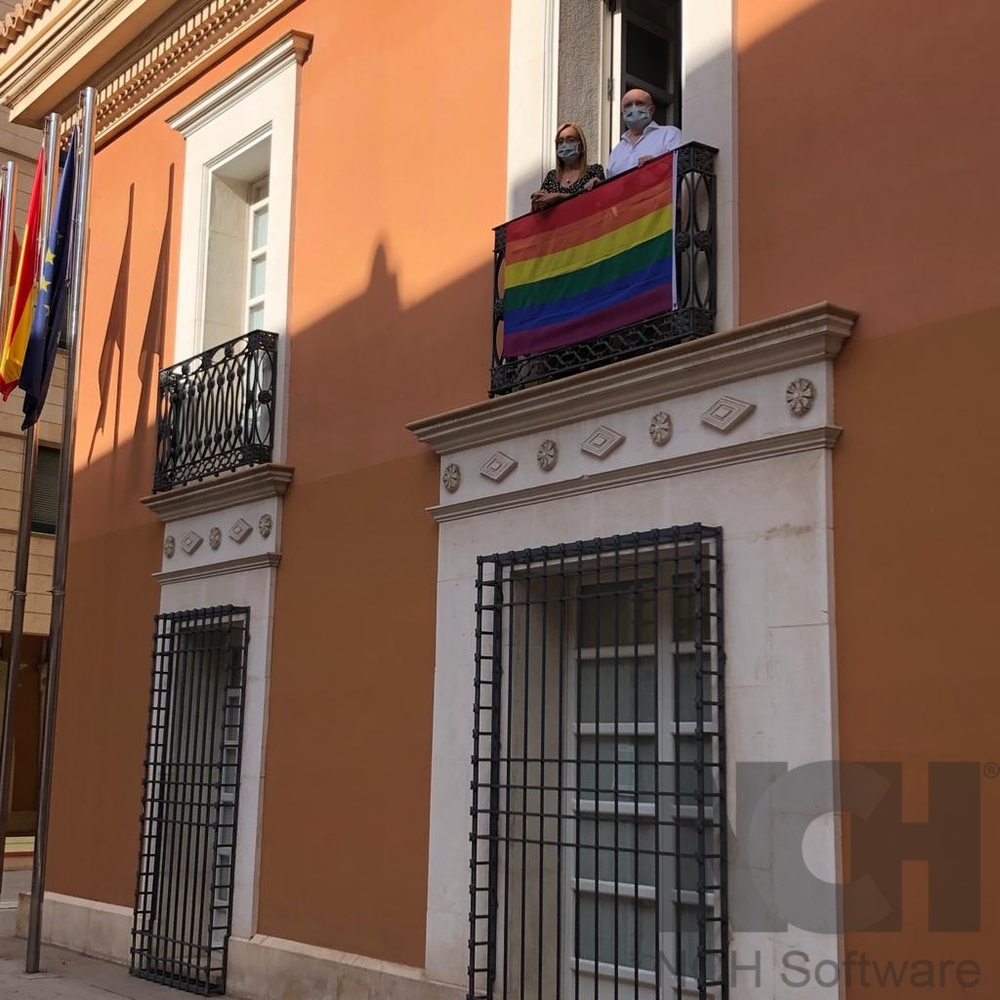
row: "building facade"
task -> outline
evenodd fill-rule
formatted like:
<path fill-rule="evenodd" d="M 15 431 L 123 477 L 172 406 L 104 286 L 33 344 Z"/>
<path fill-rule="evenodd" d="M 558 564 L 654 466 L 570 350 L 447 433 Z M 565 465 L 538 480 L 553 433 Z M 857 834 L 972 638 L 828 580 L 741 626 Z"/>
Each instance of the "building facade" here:
<path fill-rule="evenodd" d="M 82 85 L 97 87 L 98 107 L 64 653 L 57 726 L 45 939 L 130 964 L 135 974 L 188 990 L 248 997 L 390 994 L 426 997 L 828 997 L 989 989 L 1000 974 L 988 942 L 997 925 L 987 842 L 995 821 L 988 636 L 995 460 L 972 429 L 989 426 L 999 304 L 992 275 L 993 133 L 983 118 L 998 11 L 979 0 L 921 21 L 902 0 L 527 0 L 350 5 L 318 0 L 26 0 L 0 32 L 0 94 L 14 121 L 33 127 L 52 109 L 71 117 Z M 522 214 L 551 164 L 557 127 L 578 121 L 602 162 L 620 137 L 619 99 L 633 85 L 652 93 L 661 122 L 681 127 L 673 211 L 677 308 L 572 351 L 506 358 L 502 348 L 508 220 Z M 926 204 L 962 205 L 947 252 L 928 252 Z"/>
<path fill-rule="evenodd" d="M 18 678 L 14 758 L 10 807 L 8 854 L 30 854 L 37 816 L 38 771 L 42 716 L 47 680 L 47 648 L 51 577 L 58 490 L 57 484 L 61 439 L 63 393 L 65 381 L 65 357 L 58 357 L 54 375 L 52 405 L 39 425 L 39 445 L 25 627 Z M 0 595 L 0 645 L 0 682 L 5 685 L 10 655 L 10 632 L 24 446 L 18 393 L 0 412 L 0 448 L 2 452 L 2 478 L 0 482 Z M 33 178 L 41 144 L 41 132 L 36 128 L 10 122 L 5 111 L 0 114 L 0 163 L 14 162 L 18 172 L 13 222 L 18 240 L 22 241 Z M 16 5 L 14 0 L 1 0 L 0 18 L 12 13 Z"/>

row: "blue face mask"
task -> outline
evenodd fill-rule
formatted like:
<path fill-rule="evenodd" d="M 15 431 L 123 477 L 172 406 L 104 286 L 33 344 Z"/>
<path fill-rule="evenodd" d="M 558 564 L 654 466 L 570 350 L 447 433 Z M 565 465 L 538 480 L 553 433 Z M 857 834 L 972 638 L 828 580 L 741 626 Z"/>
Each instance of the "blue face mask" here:
<path fill-rule="evenodd" d="M 643 129 L 652 121 L 652 116 L 649 110 L 642 106 L 636 105 L 632 105 L 623 113 L 623 118 L 626 124 L 630 129 L 637 130 Z"/>
<path fill-rule="evenodd" d="M 581 146 L 575 142 L 564 142 L 558 144 L 556 148 L 557 157 L 564 162 L 571 163 L 577 161 L 581 155 Z"/>

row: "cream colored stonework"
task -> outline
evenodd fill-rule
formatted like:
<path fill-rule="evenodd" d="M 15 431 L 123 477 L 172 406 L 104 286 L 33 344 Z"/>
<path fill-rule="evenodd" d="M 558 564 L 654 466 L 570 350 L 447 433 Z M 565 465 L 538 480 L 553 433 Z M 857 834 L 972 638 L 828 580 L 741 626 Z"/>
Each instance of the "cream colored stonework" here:
<path fill-rule="evenodd" d="M 0 404 L 0 632 L 9 632 L 11 625 L 12 588 L 20 504 L 20 484 L 23 459 L 24 434 L 21 430 L 21 393 L 17 390 L 5 404 Z M 37 635 L 49 635 L 50 594 L 54 549 L 54 535 L 32 534 L 25 620 L 25 633 Z M 60 446 L 66 370 L 66 355 L 59 352 L 46 405 L 38 425 L 39 442 L 44 445 Z"/>
<path fill-rule="evenodd" d="M 10 108 L 12 121 L 37 126 L 50 110 L 72 112 L 77 105 L 77 91 L 88 82 L 97 84 L 97 144 L 102 145 L 151 108 L 185 86 L 192 79 L 293 5 L 299 0 L 56 0 L 20 32 L 4 35 L 8 47 L 0 52 L 0 102 Z"/>

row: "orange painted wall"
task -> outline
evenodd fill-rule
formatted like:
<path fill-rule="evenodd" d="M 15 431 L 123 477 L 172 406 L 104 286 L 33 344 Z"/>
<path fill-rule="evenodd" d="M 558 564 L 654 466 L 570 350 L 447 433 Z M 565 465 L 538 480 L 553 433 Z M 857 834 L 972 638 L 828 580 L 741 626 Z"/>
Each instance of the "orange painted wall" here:
<path fill-rule="evenodd" d="M 995 40 L 1000 14 L 993 0 L 935 5 L 932 18 L 908 0 L 746 0 L 739 4 L 739 158 L 741 319 L 751 321 L 828 297 L 858 310 L 868 335 L 881 335 L 995 305 L 1000 297 L 995 275 L 1000 262 L 1000 206 L 993 167 L 1000 159 L 1000 137 L 984 104 L 995 90 L 996 61 Z"/>
<path fill-rule="evenodd" d="M 751 321 L 825 298 L 860 311 L 856 332 L 836 364 L 836 418 L 845 431 L 834 452 L 836 602 L 841 756 L 847 760 L 904 762 L 903 819 L 927 820 L 927 763 L 936 760 L 997 760 L 995 706 L 1000 690 L 991 638 L 1000 538 L 993 510 L 1000 481 L 1000 460 L 992 443 L 994 375 L 1000 369 L 999 198 L 995 190 L 1000 134 L 991 121 L 1000 9 L 990 0 L 933 6 L 933 14 L 905 0 L 745 0 L 739 4 L 740 278 L 741 320 Z M 983 781 L 982 934 L 928 934 L 926 863 L 906 864 L 902 934 L 848 933 L 845 947 L 882 959 L 975 959 L 983 968 L 981 991 L 992 996 L 1000 986 L 1000 964 L 990 943 L 1000 931 L 997 866 L 990 849 L 1000 823 L 1000 788 Z M 878 991 L 880 996 L 923 996 L 927 988 L 905 986 Z M 855 977 L 848 996 L 868 996 Z M 939 995 L 965 995 L 953 984 Z"/>
<path fill-rule="evenodd" d="M 138 367 L 164 217 L 169 163 L 176 164 L 165 353 L 171 358 L 184 145 L 166 119 L 292 28 L 314 35 L 313 52 L 301 71 L 291 283 L 288 459 L 296 474 L 285 503 L 272 652 L 259 915 L 260 932 L 420 966 L 424 949 L 437 531 L 424 509 L 437 498 L 437 463 L 404 428 L 408 421 L 485 397 L 489 359 L 493 226 L 504 219 L 508 25 L 507 4 L 485 5 L 472 16 L 460 0 L 399 0 L 383 7 L 305 0 L 97 155 L 66 637 L 66 665 L 60 706 L 50 889 L 131 906 L 134 885 L 151 643 L 162 527 L 137 501 L 152 487 L 152 412 L 141 400 Z M 131 183 L 136 184 L 122 382 L 113 375 L 104 430 L 87 458 L 100 406 L 100 357 L 114 297 Z"/>
<path fill-rule="evenodd" d="M 157 370 L 172 341 L 173 295 L 166 295 L 166 322 L 153 307 L 157 274 L 176 276 L 180 186 L 183 145 L 178 136 L 147 118 L 122 141 L 98 152 L 94 166 L 90 242 L 91 249 L 83 334 L 63 660 L 59 691 L 48 888 L 57 892 L 131 906 L 134 899 L 142 770 L 146 733 L 154 613 L 159 606 L 159 587 L 151 574 L 159 568 L 163 525 L 138 502 L 151 491 L 154 444 L 152 429 Z M 177 164 L 169 259 L 165 268 L 158 268 L 161 239 L 167 216 L 171 164 Z M 132 190 L 131 252 L 126 255 Z"/>
<path fill-rule="evenodd" d="M 290 23 L 315 35 L 314 53 L 303 69 L 296 199 L 288 455 L 297 472 L 286 501 L 277 599 L 267 758 L 259 930 L 266 933 L 416 965 L 424 961 L 437 530 L 424 508 L 437 501 L 437 463 L 404 428 L 408 421 L 484 397 L 489 359 L 492 232 L 504 214 L 508 25 L 507 4 L 477 5 L 474 17 L 459 0 L 407 0 L 382 7 L 313 1 L 298 7 Z"/>

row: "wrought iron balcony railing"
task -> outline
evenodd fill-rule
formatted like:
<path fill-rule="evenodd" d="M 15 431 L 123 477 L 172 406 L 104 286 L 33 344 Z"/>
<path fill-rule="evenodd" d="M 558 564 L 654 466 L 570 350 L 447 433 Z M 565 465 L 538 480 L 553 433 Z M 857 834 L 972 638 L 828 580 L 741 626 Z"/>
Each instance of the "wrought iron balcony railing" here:
<path fill-rule="evenodd" d="M 693 141 L 676 150 L 673 232 L 674 236 L 674 308 L 625 325 L 584 341 L 534 354 L 505 357 L 502 350 L 502 329 L 504 317 L 503 267 L 506 253 L 506 224 L 495 228 L 493 332 L 490 397 L 507 393 L 713 333 L 717 298 L 716 257 L 716 189 L 715 160 L 718 149 Z M 576 198 L 586 198 L 593 192 L 585 192 Z"/>
<path fill-rule="evenodd" d="M 156 465 L 153 492 L 160 492 L 211 476 L 271 461 L 275 407 L 275 376 L 277 356 L 277 334 L 256 330 L 160 371 L 159 380 Z"/>

